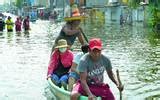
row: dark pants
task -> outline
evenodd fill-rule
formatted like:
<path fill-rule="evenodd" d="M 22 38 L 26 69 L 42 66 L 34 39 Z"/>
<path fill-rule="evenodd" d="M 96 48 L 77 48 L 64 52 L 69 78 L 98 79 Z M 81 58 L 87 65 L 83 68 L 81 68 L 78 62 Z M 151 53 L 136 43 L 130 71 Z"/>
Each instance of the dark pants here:
<path fill-rule="evenodd" d="M 13 29 L 7 29 L 8 32 L 13 32 Z"/>

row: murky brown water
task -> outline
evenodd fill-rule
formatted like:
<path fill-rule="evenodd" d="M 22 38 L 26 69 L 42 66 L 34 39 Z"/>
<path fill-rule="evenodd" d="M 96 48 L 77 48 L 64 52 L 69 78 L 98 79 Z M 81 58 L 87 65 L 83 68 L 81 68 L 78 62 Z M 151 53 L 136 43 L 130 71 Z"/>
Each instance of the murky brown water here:
<path fill-rule="evenodd" d="M 125 86 L 123 93 L 123 98 L 126 100 L 141 100 L 145 99 L 152 100 L 159 100 L 160 96 L 160 42 L 160 38 L 146 28 L 144 28 L 142 24 L 138 23 L 133 26 L 134 27 L 126 26 L 122 27 L 116 24 L 107 24 L 102 26 L 93 24 L 81 25 L 84 27 L 84 31 L 87 35 L 88 38 L 97 37 L 101 38 L 103 41 L 104 51 L 109 58 L 111 59 L 114 70 L 119 69 L 121 77 L 122 82 Z M 60 30 L 63 23 L 59 23 L 55 25 L 50 25 L 49 21 L 38 21 L 32 24 L 32 28 L 29 34 L 24 34 L 8 33 L 4 32 L 0 34 L 0 88 L 0 100 L 46 100 L 46 97 L 44 95 L 44 89 L 46 86 L 46 77 L 47 67 L 49 59 L 50 51 L 55 38 L 58 34 Z M 117 99 L 118 100 L 119 94 L 117 89 L 113 83 L 106 77 L 105 82 L 109 83 Z M 77 42 L 76 45 L 80 45 Z"/>

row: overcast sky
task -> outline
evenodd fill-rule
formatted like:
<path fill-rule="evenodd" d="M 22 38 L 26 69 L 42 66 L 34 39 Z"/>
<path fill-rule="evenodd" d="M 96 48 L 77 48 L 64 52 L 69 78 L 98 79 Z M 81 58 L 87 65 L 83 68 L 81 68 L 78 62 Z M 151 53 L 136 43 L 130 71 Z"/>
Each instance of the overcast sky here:
<path fill-rule="evenodd" d="M 3 4 L 4 0 L 0 0 L 0 4 Z"/>

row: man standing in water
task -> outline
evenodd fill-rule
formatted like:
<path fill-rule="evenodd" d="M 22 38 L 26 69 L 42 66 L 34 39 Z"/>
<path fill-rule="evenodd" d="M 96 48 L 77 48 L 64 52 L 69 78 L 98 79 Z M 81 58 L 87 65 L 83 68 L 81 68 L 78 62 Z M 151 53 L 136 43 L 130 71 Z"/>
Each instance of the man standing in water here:
<path fill-rule="evenodd" d="M 13 32 L 13 28 L 14 24 L 11 17 L 9 15 L 8 18 L 6 21 L 7 28 L 7 32 Z"/>
<path fill-rule="evenodd" d="M 2 18 L 1 16 L 0 19 L 0 30 L 2 33 L 5 27 L 5 23 Z"/>
<path fill-rule="evenodd" d="M 89 53 L 83 56 L 80 61 L 78 68 L 78 70 L 80 74 L 80 79 L 73 88 L 71 95 L 71 100 L 78 100 L 78 99 L 80 95 L 87 95 L 89 100 L 94 100 L 95 96 L 99 96 L 103 99 L 101 100 L 115 100 L 115 98 L 113 94 L 110 89 L 109 85 L 104 83 L 103 82 L 103 77 L 105 69 L 109 77 L 115 84 L 120 91 L 124 90 L 123 89 L 123 87 L 115 77 L 114 72 L 113 74 L 111 63 L 109 59 L 103 54 L 101 53 L 102 49 L 102 43 L 100 39 L 98 38 L 94 38 L 89 41 Z"/>
<path fill-rule="evenodd" d="M 21 32 L 21 25 L 22 23 L 20 18 L 18 16 L 17 19 L 15 22 L 15 28 L 16 32 Z"/>
<path fill-rule="evenodd" d="M 23 27 L 26 33 L 27 32 L 30 30 L 30 25 L 29 16 L 28 16 L 24 19 L 23 23 Z"/>

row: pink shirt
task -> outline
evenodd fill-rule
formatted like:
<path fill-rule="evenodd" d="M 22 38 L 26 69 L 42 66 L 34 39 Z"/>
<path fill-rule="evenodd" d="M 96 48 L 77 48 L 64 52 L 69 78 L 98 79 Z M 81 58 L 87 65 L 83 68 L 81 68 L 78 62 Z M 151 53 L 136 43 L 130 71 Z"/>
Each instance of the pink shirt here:
<path fill-rule="evenodd" d="M 72 64 L 73 57 L 73 53 L 69 50 L 68 49 L 65 53 L 59 54 L 61 53 L 57 50 L 55 50 L 52 55 L 50 60 L 48 68 L 48 71 L 47 75 L 50 75 L 55 71 L 58 66 L 57 67 L 58 63 L 59 55 L 61 57 L 61 61 L 64 67 L 66 68 L 71 66 Z"/>
<path fill-rule="evenodd" d="M 15 26 L 16 31 L 21 31 L 21 26 L 22 22 L 19 20 L 18 19 L 15 23 L 16 27 Z"/>

